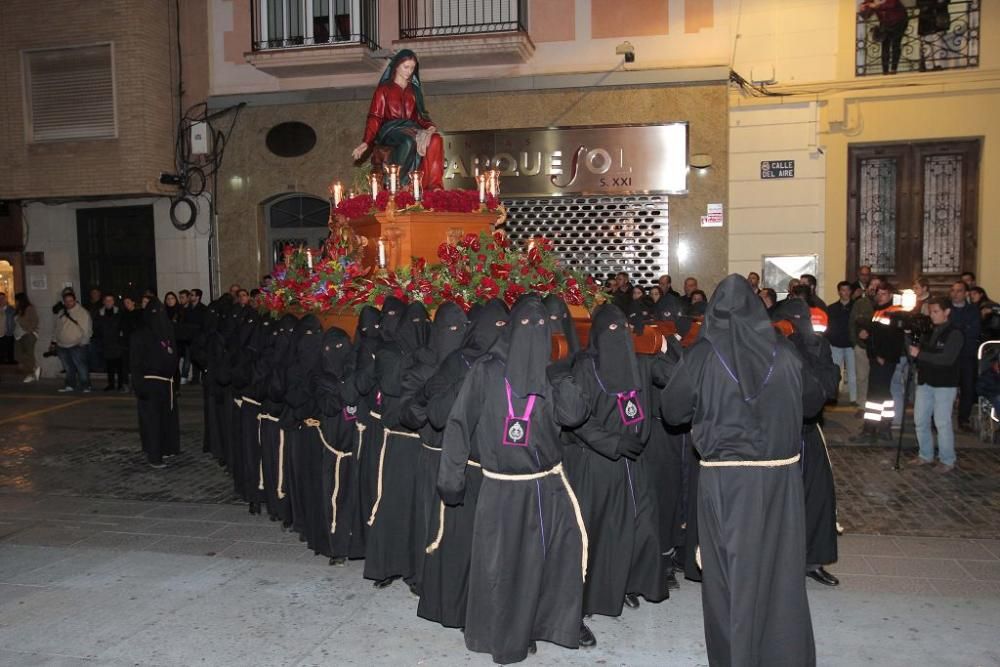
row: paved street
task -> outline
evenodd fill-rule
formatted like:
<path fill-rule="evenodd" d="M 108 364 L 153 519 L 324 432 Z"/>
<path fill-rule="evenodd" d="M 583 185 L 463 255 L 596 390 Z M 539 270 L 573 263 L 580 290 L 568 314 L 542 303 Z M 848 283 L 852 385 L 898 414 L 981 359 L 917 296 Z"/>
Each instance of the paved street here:
<path fill-rule="evenodd" d="M 277 526 L 234 503 L 228 477 L 202 452 L 198 388 L 185 388 L 181 399 L 183 452 L 163 471 L 143 465 L 132 401 L 119 395 L 55 395 L 53 386 L 0 384 L 0 664 L 21 665 L 313 665 L 489 664 L 488 658 L 466 652 L 459 632 L 442 629 L 415 617 L 416 600 L 400 585 L 377 593 L 361 576 L 361 563 L 333 569 Z M 960 436 L 958 471 L 943 477 L 925 469 L 893 471 L 895 448 L 846 445 L 845 438 L 856 430 L 851 411 L 832 411 L 826 429 L 839 489 L 840 520 L 848 532 L 840 541 L 841 561 L 830 568 L 844 583 L 836 590 L 808 583 L 821 665 L 1000 665 L 1000 451 Z M 662 605 L 647 604 L 616 619 L 596 618 L 591 622 L 599 643 L 593 650 L 569 651 L 545 644 L 528 664 L 705 665 L 698 584 L 682 582 L 680 591 Z"/>

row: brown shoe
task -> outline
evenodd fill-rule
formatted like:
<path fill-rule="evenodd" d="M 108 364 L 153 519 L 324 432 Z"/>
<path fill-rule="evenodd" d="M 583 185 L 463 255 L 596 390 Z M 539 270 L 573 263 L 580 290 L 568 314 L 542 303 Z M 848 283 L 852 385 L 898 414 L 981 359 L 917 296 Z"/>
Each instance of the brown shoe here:
<path fill-rule="evenodd" d="M 935 472 L 942 474 L 946 474 L 952 472 L 956 466 L 944 464 L 939 462 L 935 467 Z"/>
<path fill-rule="evenodd" d="M 915 456 L 907 462 L 907 465 L 917 467 L 931 465 L 934 461 L 928 461 L 919 456 Z"/>

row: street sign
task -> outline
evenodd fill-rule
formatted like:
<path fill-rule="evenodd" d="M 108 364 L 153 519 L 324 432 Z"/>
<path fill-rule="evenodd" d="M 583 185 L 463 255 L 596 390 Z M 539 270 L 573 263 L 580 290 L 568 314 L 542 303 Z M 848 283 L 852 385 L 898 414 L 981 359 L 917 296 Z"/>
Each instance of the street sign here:
<path fill-rule="evenodd" d="M 761 161 L 761 179 L 795 178 L 795 160 L 780 160 L 778 161 Z"/>

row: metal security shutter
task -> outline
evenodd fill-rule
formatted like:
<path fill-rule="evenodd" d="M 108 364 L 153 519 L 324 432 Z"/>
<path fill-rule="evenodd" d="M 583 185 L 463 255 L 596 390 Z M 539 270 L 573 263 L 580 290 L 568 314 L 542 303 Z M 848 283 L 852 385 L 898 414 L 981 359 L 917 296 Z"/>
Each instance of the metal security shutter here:
<path fill-rule="evenodd" d="M 507 231 L 513 240 L 523 243 L 536 236 L 549 238 L 562 261 L 571 268 L 594 276 L 601 283 L 610 272 L 627 271 L 634 284 L 646 285 L 655 283 L 660 274 L 668 273 L 668 205 L 666 196 L 648 195 L 630 196 L 592 196 L 536 198 L 506 198 L 502 201 L 508 210 Z"/>
<path fill-rule="evenodd" d="M 116 132 L 115 95 L 111 44 L 27 51 L 23 52 L 28 120 L 28 135 L 31 141 L 37 142 L 103 138 L 115 138 Z"/>

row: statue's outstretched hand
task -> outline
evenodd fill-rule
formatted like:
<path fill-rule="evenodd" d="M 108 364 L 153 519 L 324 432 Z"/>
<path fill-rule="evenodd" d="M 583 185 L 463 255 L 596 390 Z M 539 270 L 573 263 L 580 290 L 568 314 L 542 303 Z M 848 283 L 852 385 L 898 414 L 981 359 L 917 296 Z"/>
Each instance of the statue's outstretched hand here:
<path fill-rule="evenodd" d="M 361 158 L 368 149 L 368 144 L 363 142 L 354 149 L 352 153 L 352 156 L 355 161 Z"/>

